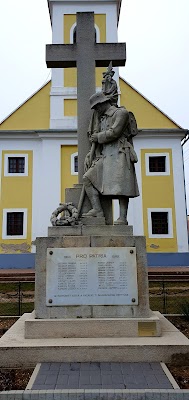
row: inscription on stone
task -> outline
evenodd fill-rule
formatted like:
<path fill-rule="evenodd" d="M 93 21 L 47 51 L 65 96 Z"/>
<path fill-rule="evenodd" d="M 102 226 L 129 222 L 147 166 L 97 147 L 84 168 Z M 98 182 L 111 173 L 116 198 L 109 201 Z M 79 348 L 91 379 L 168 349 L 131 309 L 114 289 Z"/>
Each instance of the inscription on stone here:
<path fill-rule="evenodd" d="M 46 302 L 47 306 L 84 305 L 138 305 L 137 275 L 136 260 L 136 250 L 134 247 L 112 248 L 108 248 L 85 248 L 47 249 L 47 273 L 46 296 Z"/>

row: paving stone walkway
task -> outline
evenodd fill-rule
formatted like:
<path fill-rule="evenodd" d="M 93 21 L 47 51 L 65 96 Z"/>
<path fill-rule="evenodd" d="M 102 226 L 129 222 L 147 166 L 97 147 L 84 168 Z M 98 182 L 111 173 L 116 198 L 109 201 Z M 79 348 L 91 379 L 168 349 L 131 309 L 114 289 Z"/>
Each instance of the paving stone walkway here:
<path fill-rule="evenodd" d="M 93 362 L 89 363 L 42 363 L 32 386 L 32 390 L 64 389 L 173 389 L 172 385 L 164 371 L 160 363 L 118 363 Z"/>

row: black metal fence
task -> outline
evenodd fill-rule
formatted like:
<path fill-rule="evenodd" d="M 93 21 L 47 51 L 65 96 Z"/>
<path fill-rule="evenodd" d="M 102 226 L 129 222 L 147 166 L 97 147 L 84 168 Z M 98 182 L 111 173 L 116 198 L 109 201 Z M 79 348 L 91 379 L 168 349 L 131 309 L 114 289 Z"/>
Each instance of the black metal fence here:
<path fill-rule="evenodd" d="M 34 307 L 34 286 L 35 286 L 34 282 L 28 282 L 23 281 L 19 282 L 13 282 L 7 281 L 9 282 L 0 282 L 0 316 L 20 316 L 25 313 L 33 311 Z"/>
<path fill-rule="evenodd" d="M 161 280 L 153 279 L 149 279 L 149 292 L 150 306 L 152 310 L 161 312 L 163 314 L 183 314 L 184 310 L 187 311 L 187 305 L 189 314 L 189 282 L 188 278 L 184 277 L 183 280 L 179 278 L 178 280 L 171 280 L 167 277 L 165 278 L 161 278 Z"/>
<path fill-rule="evenodd" d="M 180 281 L 180 280 L 171 281 L 162 278 L 159 282 L 157 279 L 150 279 L 149 284 L 149 290 L 150 306 L 152 310 L 159 311 L 164 314 L 183 314 L 183 307 L 188 304 L 188 314 L 189 312 L 189 280 Z M 20 316 L 24 313 L 33 311 L 34 307 L 34 282 L 11 282 L 0 282 L 0 316 Z"/>

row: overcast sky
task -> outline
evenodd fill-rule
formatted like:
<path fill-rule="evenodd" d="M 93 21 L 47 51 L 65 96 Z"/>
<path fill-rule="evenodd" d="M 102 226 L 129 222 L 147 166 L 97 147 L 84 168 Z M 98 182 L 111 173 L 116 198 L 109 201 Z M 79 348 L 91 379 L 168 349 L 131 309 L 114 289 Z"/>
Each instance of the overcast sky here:
<path fill-rule="evenodd" d="M 189 129 L 189 48 L 189 0 L 122 0 L 122 5 L 119 28 L 119 41 L 127 42 L 127 62 L 125 67 L 120 69 L 120 73 L 128 82 L 175 121 L 184 128 Z M 45 43 L 51 43 L 51 29 L 47 4 L 47 0 L 0 0 L 0 7 L 1 20 L 0 27 L 0 52 L 1 56 L 0 69 L 0 121 L 9 114 L 50 78 L 50 71 L 46 68 L 45 59 Z M 189 197 L 189 143 L 184 149 L 187 197 Z"/>

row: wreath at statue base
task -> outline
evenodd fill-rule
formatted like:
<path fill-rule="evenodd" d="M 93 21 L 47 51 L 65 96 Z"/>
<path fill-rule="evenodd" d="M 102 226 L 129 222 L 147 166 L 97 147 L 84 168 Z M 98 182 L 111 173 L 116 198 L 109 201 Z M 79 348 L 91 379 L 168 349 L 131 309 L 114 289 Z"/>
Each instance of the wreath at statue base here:
<path fill-rule="evenodd" d="M 78 225 L 78 216 L 79 214 L 77 208 L 72 204 L 74 203 L 60 203 L 58 208 L 52 213 L 50 220 L 52 226 L 71 226 Z M 61 214 L 60 218 L 58 218 L 60 214 Z"/>

